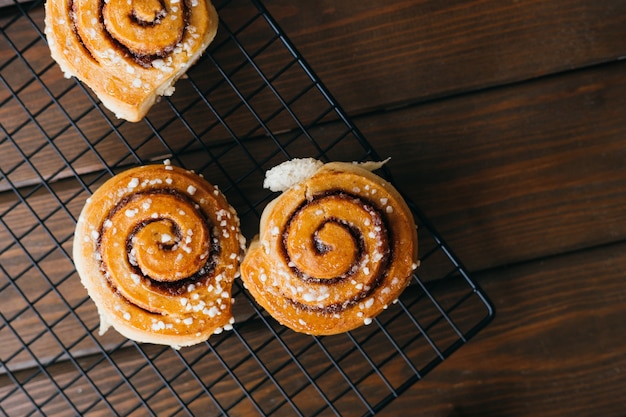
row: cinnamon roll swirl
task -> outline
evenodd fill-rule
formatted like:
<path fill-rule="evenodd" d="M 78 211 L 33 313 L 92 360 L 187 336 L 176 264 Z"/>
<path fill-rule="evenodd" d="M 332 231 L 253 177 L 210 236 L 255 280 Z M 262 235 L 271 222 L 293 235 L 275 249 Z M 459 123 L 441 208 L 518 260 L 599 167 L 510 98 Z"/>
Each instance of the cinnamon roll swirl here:
<path fill-rule="evenodd" d="M 136 122 L 144 117 L 159 96 L 170 95 L 174 92 L 173 84 L 201 55 L 216 35 L 218 23 L 217 12 L 209 0 L 47 0 L 45 7 L 45 31 L 52 57 L 60 66 L 66 77 L 74 76 L 90 87 L 106 107 L 113 111 L 117 117 Z"/>
<path fill-rule="evenodd" d="M 219 190 L 194 173 L 169 165 L 151 165 L 131 169 L 115 176 L 102 185 L 88 200 L 79 216 L 74 237 L 73 258 L 80 278 L 97 307 L 101 321 L 100 334 L 112 326 L 125 337 L 141 342 L 170 345 L 176 347 L 192 345 L 205 340 L 211 335 L 231 327 L 234 320 L 231 311 L 231 285 L 238 272 L 239 262 L 246 243 L 240 232 L 238 216 Z"/>
<path fill-rule="evenodd" d="M 410 281 L 413 271 L 417 266 L 417 233 L 412 214 L 406 203 L 392 185 L 369 170 L 381 166 L 377 164 L 358 165 L 338 162 L 322 164 L 314 160 L 291 160 L 267 172 L 266 187 L 285 191 L 268 205 L 262 214 L 259 235 L 252 242 L 241 265 L 241 275 L 246 287 L 258 303 L 282 324 L 298 332 L 316 335 L 338 334 L 368 323 L 397 298 Z"/>

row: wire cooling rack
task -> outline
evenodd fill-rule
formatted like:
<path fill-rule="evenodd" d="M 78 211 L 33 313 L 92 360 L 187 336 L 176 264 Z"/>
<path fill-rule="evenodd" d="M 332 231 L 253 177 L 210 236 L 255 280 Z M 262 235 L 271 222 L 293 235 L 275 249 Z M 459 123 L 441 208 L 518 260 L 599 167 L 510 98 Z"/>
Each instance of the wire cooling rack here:
<path fill-rule="evenodd" d="M 111 175 L 129 167 L 169 158 L 175 164 L 198 171 L 220 186 L 241 216 L 243 232 L 250 238 L 257 231 L 259 214 L 273 196 L 260 188 L 265 170 L 291 157 L 311 156 L 325 160 L 371 160 L 379 157 L 327 91 L 260 2 L 247 0 L 215 1 L 221 18 L 219 34 L 202 60 L 176 86 L 176 94 L 156 105 L 142 123 L 132 124 L 116 120 L 87 89 L 73 79 L 65 79 L 50 58 L 43 34 L 42 3 L 26 3 L 3 9 L 0 18 L 0 390 L 0 410 L 9 416 L 64 415 L 183 415 L 280 416 L 373 415 L 462 346 L 492 319 L 494 313 L 488 300 L 412 202 L 419 228 L 421 264 L 412 284 L 398 301 L 370 324 L 347 334 L 320 338 L 297 334 L 280 326 L 256 306 L 238 281 L 234 287 L 235 330 L 212 336 L 207 343 L 178 351 L 165 347 L 132 343 L 111 330 L 100 338 L 96 310 L 80 284 L 70 257 L 74 224 L 86 198 Z"/>

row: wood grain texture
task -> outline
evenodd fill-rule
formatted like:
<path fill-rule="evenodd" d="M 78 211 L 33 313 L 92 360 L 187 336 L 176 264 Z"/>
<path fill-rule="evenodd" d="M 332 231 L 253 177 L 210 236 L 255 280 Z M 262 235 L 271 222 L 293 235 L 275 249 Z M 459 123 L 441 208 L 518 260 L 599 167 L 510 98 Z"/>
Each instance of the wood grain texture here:
<path fill-rule="evenodd" d="M 626 312 L 626 285 L 623 272 L 626 267 L 625 245 L 621 243 L 600 248 L 528 263 L 512 268 L 505 268 L 479 275 L 478 280 L 491 296 L 498 310 L 496 320 L 476 338 L 385 410 L 381 416 L 395 416 L 412 409 L 420 410 L 417 415 L 450 417 L 493 416 L 559 416 L 573 414 L 580 416 L 622 416 L 626 394 L 623 375 L 626 368 L 626 337 L 622 320 Z"/>
<path fill-rule="evenodd" d="M 376 0 L 356 2 L 346 1 L 291 2 L 286 0 L 271 0 L 265 2 L 297 47 L 349 113 L 377 110 L 529 79 L 609 61 L 626 56 L 626 4 L 609 0 L 596 1 L 578 0 L 564 3 L 547 0 L 461 1 L 414 0 L 381 2 Z"/>
<path fill-rule="evenodd" d="M 493 299 L 499 315 L 486 330 L 387 407 L 380 415 L 483 416 L 623 415 L 625 352 L 623 272 L 626 268 L 625 153 L 626 117 L 626 3 L 607 0 L 548 1 L 448 0 L 305 2 L 269 0 L 263 2 L 380 155 L 392 157 L 390 168 L 397 186 L 421 207 Z M 112 332 L 98 339 L 95 310 L 78 285 L 70 258 L 73 223 L 86 197 L 105 177 L 105 165 L 129 166 L 175 153 L 178 161 L 201 166 L 204 156 L 173 110 L 179 110 L 237 179 L 250 170 L 250 159 L 243 153 L 226 151 L 231 133 L 220 127 L 204 131 L 216 122 L 205 104 L 187 100 L 195 94 L 192 83 L 183 79 L 171 101 L 156 105 L 147 124 L 106 123 L 107 110 L 92 109 L 91 97 L 53 65 L 33 27 L 42 24 L 41 8 L 29 12 L 33 23 L 23 18 L 13 21 L 0 41 L 0 123 L 3 129 L 0 140 L 0 224 L 0 360 L 25 387 L 17 390 L 6 372 L 0 377 L 1 406 L 17 414 L 28 413 L 33 396 L 47 415 L 74 415 L 64 397 L 95 415 L 134 414 L 140 396 L 147 397 L 154 413 L 183 415 L 177 395 L 191 403 L 190 413 L 218 413 L 211 396 L 232 407 L 231 415 L 254 415 L 256 408 L 227 373 L 232 372 L 263 406 L 270 410 L 281 397 L 255 360 L 260 359 L 303 410 L 318 410 L 317 393 L 302 376 L 285 349 L 258 321 L 246 319 L 256 315 L 243 300 L 238 330 L 250 346 L 231 338 L 217 338 L 215 352 L 192 349 L 182 353 L 129 346 Z M 308 340 L 282 332 L 283 342 L 298 355 L 342 413 L 360 401 L 346 389 L 345 376 L 328 366 L 326 353 Z M 223 84 L 206 95 L 253 156 L 272 161 L 269 140 L 252 115 L 237 105 L 229 86 Z M 217 47 L 213 56 L 266 118 L 276 110 L 276 98 L 268 91 L 257 92 L 259 75 L 242 64 L 241 52 Z M 281 74 L 284 50 L 277 42 L 255 56 L 263 72 L 275 78 L 276 89 L 289 100 L 299 93 L 302 77 L 288 70 Z M 239 207 L 247 207 L 246 198 L 262 198 L 260 174 L 253 175 L 230 195 Z M 267 29 L 255 24 L 237 35 L 253 54 L 261 49 Z M 208 60 L 190 72 L 191 81 L 207 90 L 219 72 Z M 292 139 L 293 119 L 280 112 L 269 124 L 279 143 Z M 292 104 L 305 123 L 315 119 L 319 97 L 306 95 Z M 236 0 L 224 11 L 236 30 L 253 15 Z M 340 132 L 333 115 L 310 131 L 321 141 Z M 350 353 L 342 364 L 349 375 L 362 376 L 366 361 Z M 346 142 L 332 148 L 330 158 L 353 159 L 358 145 Z M 392 360 L 386 368 L 393 384 L 406 376 L 407 367 Z M 366 350 L 373 358 L 385 358 L 385 345 L 365 339 Z M 407 341 L 404 352 L 419 359 L 428 346 Z M 444 280 L 436 289 L 444 300 L 460 295 Z M 390 320 L 385 326 L 399 336 L 408 333 L 405 322 Z M 218 184 L 229 184 L 228 174 L 215 168 L 206 174 Z M 431 335 L 445 346 L 453 337 L 434 324 Z M 334 354 L 356 351 L 346 340 L 328 347 Z M 249 212 L 244 225 L 249 236 L 255 232 L 256 216 Z M 360 384 L 364 393 L 380 400 L 369 378 Z M 116 351 L 111 362 L 96 353 L 102 348 Z M 307 155 L 317 150 L 304 145 L 293 153 Z M 290 407 L 279 403 L 276 415 L 289 415 Z M 425 275 L 446 273 L 429 263 Z M 196 371 L 176 374 L 183 361 Z M 74 381 L 78 365 L 89 374 Z M 23 53 L 25 61 L 14 59 L 14 47 Z M 9 20 L 4 11 L 0 12 L 0 28 Z M 52 382 L 69 387 L 60 395 Z M 71 346 L 72 359 L 63 354 L 63 346 Z M 121 375 L 132 380 L 132 386 L 120 383 Z M 32 82 L 32 69 L 44 83 Z M 229 38 L 223 30 L 216 44 Z M 422 316 L 421 303 L 411 307 Z M 17 335 L 4 324 L 8 319 Z M 20 349 L 25 341 L 32 351 Z"/>

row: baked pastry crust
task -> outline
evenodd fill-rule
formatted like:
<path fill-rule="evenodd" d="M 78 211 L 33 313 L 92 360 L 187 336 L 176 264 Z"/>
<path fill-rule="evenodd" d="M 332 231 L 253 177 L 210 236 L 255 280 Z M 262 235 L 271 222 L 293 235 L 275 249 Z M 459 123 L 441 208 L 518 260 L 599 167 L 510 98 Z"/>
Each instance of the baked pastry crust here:
<path fill-rule="evenodd" d="M 181 347 L 202 342 L 214 333 L 231 328 L 234 321 L 231 311 L 231 285 L 238 273 L 239 262 L 245 248 L 245 240 L 239 230 L 239 217 L 218 189 L 193 172 L 169 165 L 150 165 L 127 170 L 106 181 L 88 200 L 79 217 L 74 235 L 73 258 L 79 277 L 97 307 L 101 319 L 100 334 L 104 333 L 110 325 L 127 338 L 137 341 Z"/>
<path fill-rule="evenodd" d="M 314 169 L 312 176 L 300 179 L 267 206 L 262 214 L 259 234 L 252 242 L 241 264 L 241 275 L 245 285 L 256 301 L 282 324 L 296 331 L 313 335 L 327 335 L 345 332 L 369 323 L 391 303 L 395 301 L 408 284 L 417 265 L 417 231 L 411 211 L 399 193 L 392 185 L 369 170 L 380 165 L 360 165 L 349 163 L 333 162 Z"/>
<path fill-rule="evenodd" d="M 119 118 L 134 122 L 142 119 L 160 96 L 173 94 L 173 84 L 194 64 L 215 37 L 218 25 L 218 14 L 209 0 L 146 0 L 142 2 L 122 0 L 47 0 L 45 6 L 45 31 L 52 57 L 57 62 L 67 78 L 74 76 L 90 87 L 106 107 Z"/>

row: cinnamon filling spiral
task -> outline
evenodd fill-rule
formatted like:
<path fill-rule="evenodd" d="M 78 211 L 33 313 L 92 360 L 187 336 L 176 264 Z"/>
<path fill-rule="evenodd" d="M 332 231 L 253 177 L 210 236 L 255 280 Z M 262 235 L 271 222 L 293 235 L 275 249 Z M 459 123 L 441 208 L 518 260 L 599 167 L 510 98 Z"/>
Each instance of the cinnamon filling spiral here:
<path fill-rule="evenodd" d="M 219 189 L 192 172 L 167 164 L 133 168 L 115 176 L 99 188 L 86 203 L 78 219 L 74 241 L 73 257 L 81 280 L 98 307 L 103 331 L 110 325 L 126 336 L 135 340 L 183 346 L 205 340 L 212 334 L 232 326 L 231 297 L 232 284 L 239 271 L 239 263 L 246 242 L 240 232 L 238 216 Z"/>
<path fill-rule="evenodd" d="M 73 32 L 89 56 L 98 62 L 103 58 L 110 59 L 114 56 L 113 47 L 122 55 L 130 58 L 143 67 L 148 68 L 157 60 L 167 59 L 170 54 L 180 49 L 191 50 L 199 34 L 206 30 L 207 22 L 205 17 L 199 17 L 206 13 L 204 1 L 173 0 L 69 0 L 69 16 Z"/>
<path fill-rule="evenodd" d="M 334 162 L 323 164 L 309 158 L 289 160 L 267 172 L 264 186 L 283 193 L 268 204 L 261 217 L 259 236 L 253 240 L 241 264 L 241 277 L 246 287 L 258 303 L 280 323 L 296 331 L 316 335 L 330 335 L 344 332 L 372 323 L 373 319 L 395 301 L 411 280 L 412 272 L 417 266 L 417 230 L 409 207 L 392 185 L 370 171 L 382 165 L 376 163 L 360 165 L 350 163 Z"/>
<path fill-rule="evenodd" d="M 200 209 L 195 207 L 193 201 L 174 189 L 161 189 L 156 191 L 134 194 L 122 200 L 112 209 L 100 229 L 96 249 L 100 263 L 100 267 L 110 286 L 129 302 L 145 310 L 158 313 L 159 300 L 186 293 L 189 287 L 197 285 L 206 286 L 208 280 L 212 277 L 221 249 L 220 240 L 215 236 L 213 224 Z M 158 211 L 152 211 L 153 205 L 162 208 Z M 145 292 L 149 293 L 150 297 L 146 299 Z M 126 262 L 118 262 L 122 258 Z"/>
<path fill-rule="evenodd" d="M 282 255 L 293 275 L 283 294 L 285 298 L 295 305 L 306 310 L 330 313 L 343 311 L 365 298 L 377 288 L 385 277 L 393 255 L 392 241 L 384 214 L 373 203 L 362 197 L 339 190 L 334 190 L 318 194 L 303 202 L 290 216 L 281 233 L 280 247 Z M 342 299 L 333 298 L 333 293 L 342 293 Z"/>

